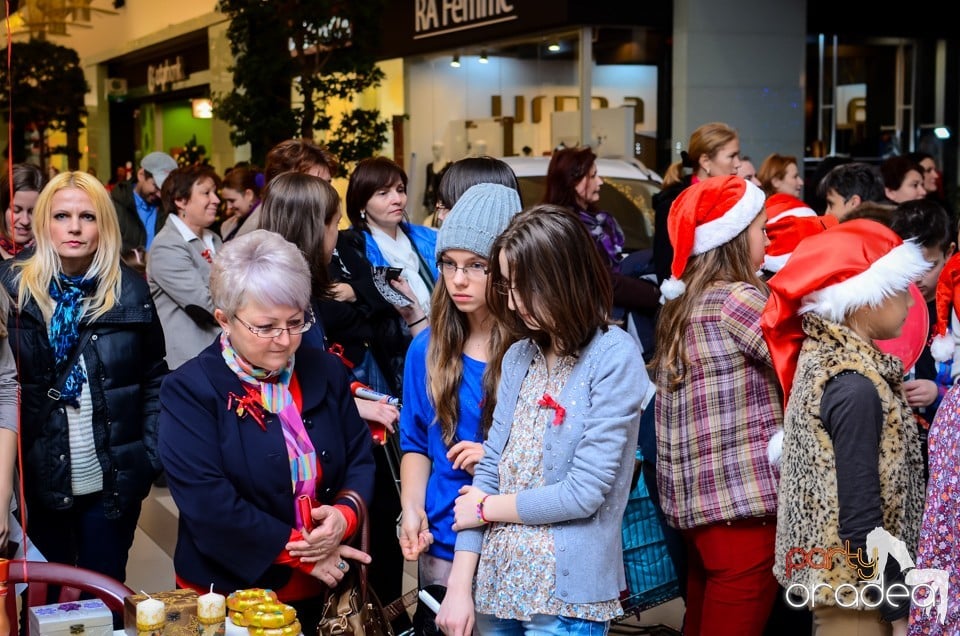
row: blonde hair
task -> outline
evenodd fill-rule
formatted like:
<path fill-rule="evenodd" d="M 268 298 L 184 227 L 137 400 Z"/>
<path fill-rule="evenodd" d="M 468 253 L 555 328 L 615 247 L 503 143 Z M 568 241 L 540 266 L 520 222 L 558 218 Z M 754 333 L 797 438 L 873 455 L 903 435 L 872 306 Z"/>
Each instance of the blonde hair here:
<path fill-rule="evenodd" d="M 34 253 L 27 260 L 14 262 L 14 267 L 19 269 L 18 305 L 22 307 L 32 298 L 36 301 L 46 322 L 50 321 L 56 304 L 49 294 L 50 282 L 62 274 L 62 262 L 50 235 L 53 210 L 53 198 L 61 190 L 72 188 L 80 190 L 89 197 L 96 215 L 96 222 L 99 234 L 97 249 L 92 262 L 84 275 L 84 279 L 97 279 L 97 286 L 93 294 L 83 300 L 81 319 L 89 316 L 89 320 L 95 320 L 113 308 L 120 296 L 121 284 L 120 256 L 121 244 L 119 224 L 114 206 L 106 190 L 97 178 L 83 172 L 62 172 L 51 180 L 40 194 L 34 210 L 33 222 L 36 245 Z"/>
<path fill-rule="evenodd" d="M 700 168 L 699 159 L 704 155 L 711 159 L 715 158 L 718 152 L 730 142 L 738 139 L 738 132 L 727 124 L 720 122 L 712 122 L 701 125 L 691 134 L 685 158 L 670 165 L 664 175 L 663 187 L 667 187 L 681 181 L 684 173 L 683 168 L 691 168 L 695 174 Z"/>

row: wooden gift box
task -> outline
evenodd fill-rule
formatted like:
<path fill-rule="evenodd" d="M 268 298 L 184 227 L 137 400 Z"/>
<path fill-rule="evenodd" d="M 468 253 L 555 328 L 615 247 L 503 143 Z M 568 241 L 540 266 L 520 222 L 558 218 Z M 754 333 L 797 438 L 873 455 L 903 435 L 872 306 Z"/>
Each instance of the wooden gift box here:
<path fill-rule="evenodd" d="M 194 636 L 198 633 L 197 604 L 198 595 L 195 590 L 179 589 L 170 591 L 151 593 L 149 597 L 164 602 L 166 611 L 166 625 L 164 629 L 164 636 Z M 137 594 L 125 597 L 124 608 L 124 629 L 126 636 L 137 636 L 136 613 L 136 607 L 139 602 L 149 598 L 144 594 Z"/>
<path fill-rule="evenodd" d="M 29 633 L 34 636 L 111 636 L 113 632 L 113 616 L 111 611 L 100 599 L 77 600 L 79 601 L 29 607 Z"/>

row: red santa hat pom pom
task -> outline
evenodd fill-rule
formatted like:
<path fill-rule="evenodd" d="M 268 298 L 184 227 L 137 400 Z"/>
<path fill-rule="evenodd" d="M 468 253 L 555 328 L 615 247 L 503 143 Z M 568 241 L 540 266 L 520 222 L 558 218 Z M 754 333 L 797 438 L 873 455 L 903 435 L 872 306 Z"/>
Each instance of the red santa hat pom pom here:
<path fill-rule="evenodd" d="M 770 439 L 767 446 L 767 457 L 771 465 L 779 467 L 782 454 L 784 431 L 782 428 L 778 428 L 777 431 Z"/>

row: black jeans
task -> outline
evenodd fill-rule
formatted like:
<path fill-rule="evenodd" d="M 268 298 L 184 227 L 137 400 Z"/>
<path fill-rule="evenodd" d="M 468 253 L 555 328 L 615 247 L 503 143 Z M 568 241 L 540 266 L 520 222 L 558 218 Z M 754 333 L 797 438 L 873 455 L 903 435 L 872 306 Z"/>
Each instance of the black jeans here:
<path fill-rule="evenodd" d="M 129 550 L 133 543 L 141 506 L 125 511 L 119 519 L 106 519 L 102 493 L 75 496 L 72 508 L 64 510 L 52 510 L 45 508 L 37 502 L 28 503 L 28 536 L 48 561 L 68 564 L 103 573 L 121 582 L 125 582 Z"/>

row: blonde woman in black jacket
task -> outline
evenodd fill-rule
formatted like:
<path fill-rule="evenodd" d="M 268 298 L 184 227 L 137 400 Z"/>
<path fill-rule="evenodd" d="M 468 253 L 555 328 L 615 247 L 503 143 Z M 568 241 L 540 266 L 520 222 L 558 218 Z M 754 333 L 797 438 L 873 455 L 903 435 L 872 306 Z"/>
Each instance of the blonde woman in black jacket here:
<path fill-rule="evenodd" d="M 41 193 L 34 212 L 36 249 L 2 264 L 0 279 L 12 300 L 8 323 L 10 344 L 17 362 L 22 394 L 20 419 L 29 536 L 48 560 L 93 569 L 122 582 L 142 503 L 160 469 L 157 451 L 157 425 L 160 383 L 166 372 L 163 333 L 144 278 L 120 262 L 120 233 L 116 213 L 105 189 L 96 178 L 80 172 L 66 172 L 55 177 Z"/>

